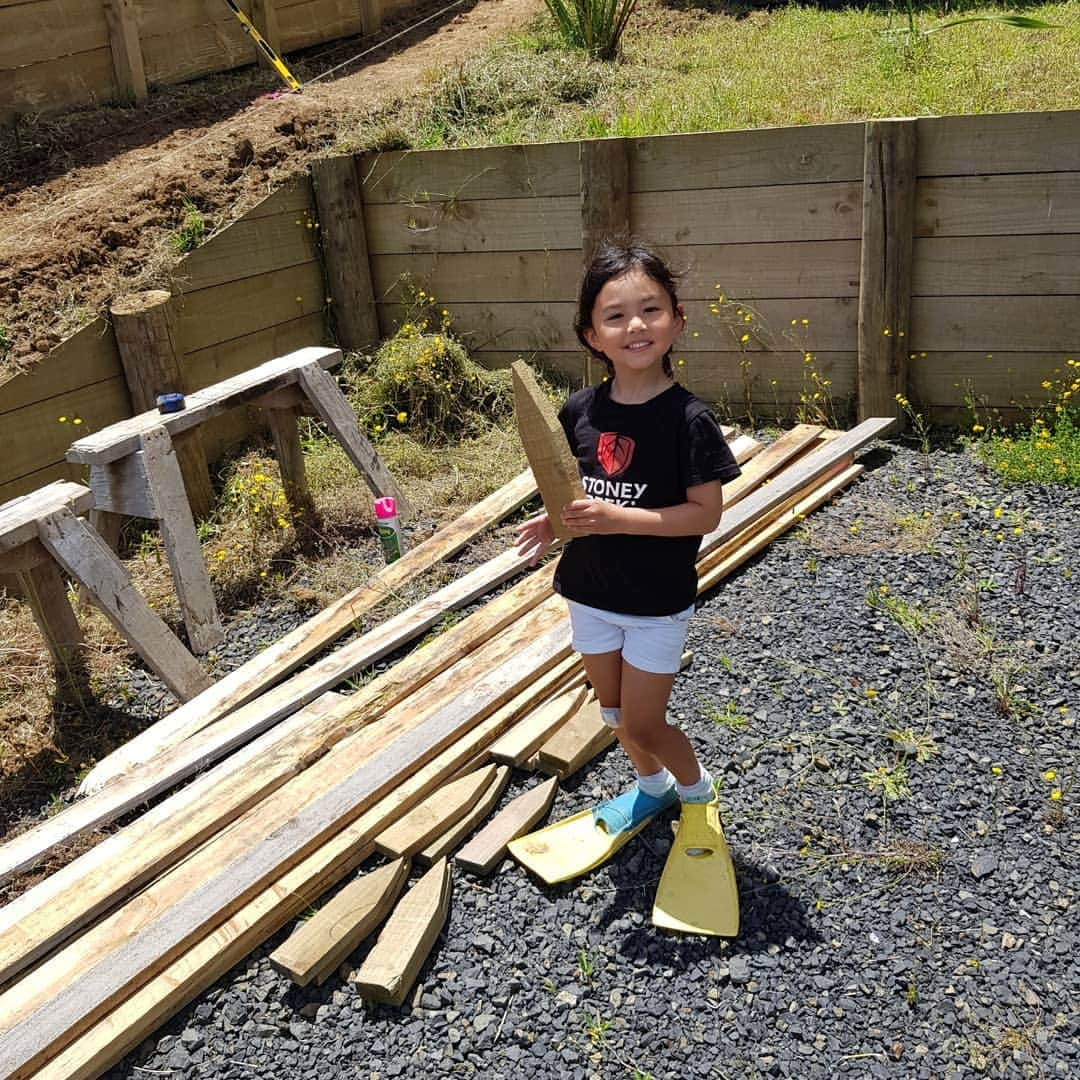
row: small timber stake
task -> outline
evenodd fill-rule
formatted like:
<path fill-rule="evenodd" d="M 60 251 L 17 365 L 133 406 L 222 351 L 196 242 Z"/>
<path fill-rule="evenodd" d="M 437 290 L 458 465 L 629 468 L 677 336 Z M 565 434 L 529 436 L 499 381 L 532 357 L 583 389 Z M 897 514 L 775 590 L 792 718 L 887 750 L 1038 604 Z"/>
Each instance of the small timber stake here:
<path fill-rule="evenodd" d="M 301 86 L 299 82 L 291 73 L 277 53 L 272 47 L 262 36 L 252 23 L 249 18 L 237 5 L 233 0 L 223 0 L 240 22 L 243 29 L 253 40 L 257 48 L 261 50 L 282 79 L 292 91 L 301 92 Z"/>

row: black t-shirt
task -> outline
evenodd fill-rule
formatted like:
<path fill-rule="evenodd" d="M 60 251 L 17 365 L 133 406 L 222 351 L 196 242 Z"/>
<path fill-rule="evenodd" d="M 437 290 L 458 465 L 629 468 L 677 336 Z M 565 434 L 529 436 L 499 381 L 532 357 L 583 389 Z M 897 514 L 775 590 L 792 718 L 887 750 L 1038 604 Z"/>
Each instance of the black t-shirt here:
<path fill-rule="evenodd" d="M 627 405 L 611 401 L 609 382 L 573 393 L 558 415 L 579 465 L 586 496 L 626 506 L 660 508 L 685 503 L 687 488 L 716 480 L 727 482 L 741 473 L 712 413 L 701 401 L 677 383 L 643 404 Z M 568 544 L 555 573 L 555 591 L 582 604 L 624 614 L 667 615 L 687 609 L 697 595 L 695 560 L 702 536 L 671 537 L 611 534 L 573 538 Z"/>

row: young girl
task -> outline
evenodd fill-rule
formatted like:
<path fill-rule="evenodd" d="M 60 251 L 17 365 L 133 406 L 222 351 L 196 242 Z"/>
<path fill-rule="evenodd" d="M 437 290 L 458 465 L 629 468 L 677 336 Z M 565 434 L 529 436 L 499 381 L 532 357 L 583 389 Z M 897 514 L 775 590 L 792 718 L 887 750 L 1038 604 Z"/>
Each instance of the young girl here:
<path fill-rule="evenodd" d="M 714 798 L 711 776 L 699 763 L 688 737 L 666 721 L 667 704 L 680 661 L 697 588 L 695 558 L 702 535 L 716 528 L 722 512 L 721 485 L 740 473 L 712 412 L 672 378 L 671 349 L 686 321 L 677 299 L 673 274 L 657 254 L 642 244 L 604 245 L 583 278 L 575 330 L 582 344 L 608 367 L 609 381 L 573 393 L 558 415 L 580 468 L 586 498 L 564 506 L 561 519 L 572 534 L 557 568 L 554 587 L 569 603 L 574 647 L 580 653 L 606 723 L 612 726 L 637 772 L 637 786 L 613 802 L 619 813 L 611 825 L 624 828 L 675 801 L 706 803 Z M 553 542 L 553 529 L 546 513 L 517 527 L 517 549 L 537 561 Z"/>

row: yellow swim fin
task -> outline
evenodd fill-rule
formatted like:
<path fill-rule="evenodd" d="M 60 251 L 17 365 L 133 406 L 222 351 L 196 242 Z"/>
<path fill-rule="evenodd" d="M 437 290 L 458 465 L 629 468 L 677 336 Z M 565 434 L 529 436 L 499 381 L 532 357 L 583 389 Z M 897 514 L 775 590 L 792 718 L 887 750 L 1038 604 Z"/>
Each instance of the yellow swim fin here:
<path fill-rule="evenodd" d="M 655 897 L 651 922 L 658 927 L 688 933 L 728 937 L 737 937 L 739 929 L 739 900 L 734 868 L 720 821 L 717 801 L 715 797 L 710 803 L 683 803 L 679 824 Z"/>
<path fill-rule="evenodd" d="M 674 788 L 660 797 L 646 796 L 635 785 L 627 792 L 592 809 L 580 812 L 535 832 L 512 841 L 509 845 L 509 852 L 527 868 L 550 885 L 584 875 L 610 858 L 645 827 L 656 815 L 675 802 L 677 798 Z"/>

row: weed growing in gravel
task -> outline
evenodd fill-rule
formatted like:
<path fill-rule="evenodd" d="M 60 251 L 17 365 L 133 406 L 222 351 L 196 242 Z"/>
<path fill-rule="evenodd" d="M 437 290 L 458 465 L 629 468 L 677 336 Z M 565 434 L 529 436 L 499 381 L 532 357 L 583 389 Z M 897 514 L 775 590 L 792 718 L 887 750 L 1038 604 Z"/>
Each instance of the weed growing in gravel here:
<path fill-rule="evenodd" d="M 893 595 L 886 584 L 871 586 L 866 592 L 866 603 L 873 609 L 887 612 L 892 619 L 914 639 L 933 622 L 935 617 L 933 613 L 924 609 L 921 603 L 910 604 L 899 597 Z"/>
<path fill-rule="evenodd" d="M 596 970 L 596 960 L 592 953 L 586 948 L 580 948 L 578 954 L 578 963 L 577 970 L 580 982 L 591 987 L 594 981 Z"/>
<path fill-rule="evenodd" d="M 701 702 L 700 707 L 703 718 L 711 721 L 718 726 L 732 730 L 743 730 L 748 726 L 749 722 L 748 718 L 738 710 L 737 702 L 728 699 L 721 705 L 715 705 L 705 702 Z"/>
<path fill-rule="evenodd" d="M 871 793 L 880 794 L 885 803 L 910 797 L 911 793 L 909 773 L 906 761 L 901 761 L 891 766 L 881 765 L 872 770 L 863 773 L 862 777 Z"/>
<path fill-rule="evenodd" d="M 886 732 L 886 737 L 893 745 L 898 753 L 905 758 L 914 758 L 917 763 L 924 763 L 939 752 L 939 747 L 933 736 L 926 732 L 920 733 L 915 732 L 913 728 L 909 727 L 901 730 L 890 730 Z"/>
<path fill-rule="evenodd" d="M 608 1033 L 614 1023 L 610 1020 L 602 1017 L 595 1012 L 585 1020 L 585 1030 L 591 1044 L 595 1047 L 603 1047 L 606 1043 Z"/>

